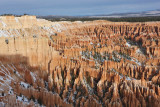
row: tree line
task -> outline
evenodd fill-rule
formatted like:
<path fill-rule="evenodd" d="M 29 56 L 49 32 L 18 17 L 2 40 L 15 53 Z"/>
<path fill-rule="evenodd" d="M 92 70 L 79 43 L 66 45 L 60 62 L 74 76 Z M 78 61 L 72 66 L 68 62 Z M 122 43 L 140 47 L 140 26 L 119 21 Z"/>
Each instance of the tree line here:
<path fill-rule="evenodd" d="M 151 17 L 128 17 L 114 18 L 95 18 L 81 17 L 67 18 L 69 17 L 65 18 L 66 17 L 62 18 L 46 18 L 48 17 L 44 18 L 50 21 L 88 21 L 101 20 L 105 20 L 113 22 L 143 22 L 156 21 L 160 21 L 160 16 L 153 16 Z"/>

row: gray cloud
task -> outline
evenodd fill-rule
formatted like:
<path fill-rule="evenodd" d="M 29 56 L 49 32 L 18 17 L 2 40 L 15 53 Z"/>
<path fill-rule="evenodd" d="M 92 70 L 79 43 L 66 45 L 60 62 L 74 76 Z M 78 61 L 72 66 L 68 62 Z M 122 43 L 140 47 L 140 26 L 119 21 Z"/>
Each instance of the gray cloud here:
<path fill-rule="evenodd" d="M 158 0 L 111 0 L 113 1 L 109 0 L 2 0 L 0 4 L 0 14 L 8 13 L 17 14 L 23 14 L 25 13 L 39 15 L 81 15 L 106 14 L 122 12 L 133 12 L 149 10 L 159 9 L 160 1 Z"/>

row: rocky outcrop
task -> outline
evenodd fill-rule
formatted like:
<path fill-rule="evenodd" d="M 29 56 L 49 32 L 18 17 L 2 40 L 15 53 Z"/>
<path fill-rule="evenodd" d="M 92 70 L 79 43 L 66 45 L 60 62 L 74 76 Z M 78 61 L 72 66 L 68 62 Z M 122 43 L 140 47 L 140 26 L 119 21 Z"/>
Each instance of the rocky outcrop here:
<path fill-rule="evenodd" d="M 160 54 L 159 50 L 160 44 L 160 23 L 158 22 L 135 23 L 121 22 L 98 21 L 84 22 L 50 22 L 43 19 L 38 19 L 34 16 L 24 16 L 20 17 L 4 16 L 0 18 L 0 72 L 1 79 L 0 80 L 0 90 L 3 95 L 1 95 L 0 99 L 2 106 L 38 106 L 43 105 L 48 107 L 53 106 L 78 106 L 121 107 L 126 106 L 131 107 L 135 107 L 139 106 L 144 107 L 160 105 L 160 67 L 159 69 L 160 61 Z"/>

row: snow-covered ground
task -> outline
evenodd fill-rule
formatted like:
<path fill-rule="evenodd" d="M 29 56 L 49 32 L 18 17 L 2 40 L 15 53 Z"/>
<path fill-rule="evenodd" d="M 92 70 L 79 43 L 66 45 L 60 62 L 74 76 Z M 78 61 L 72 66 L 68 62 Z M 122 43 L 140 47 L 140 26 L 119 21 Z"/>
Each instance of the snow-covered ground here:
<path fill-rule="evenodd" d="M 20 73 L 17 71 L 16 67 L 12 64 L 8 64 L 4 65 L 1 61 L 0 64 L 0 73 L 4 75 L 0 75 L 0 97 L 9 96 L 7 95 L 12 95 L 16 94 L 11 86 L 11 81 L 16 82 L 16 79 L 11 77 L 13 77 L 14 74 L 17 77 L 21 77 Z M 19 95 L 21 96 L 16 96 L 16 101 L 20 101 L 27 105 L 29 105 L 31 100 L 27 99 L 24 95 Z M 30 84 L 26 83 L 22 81 L 21 80 L 20 85 L 25 88 L 31 87 L 30 86 Z M 35 74 L 31 72 L 31 77 L 32 75 L 33 80 L 36 80 L 36 78 Z M 0 107 L 5 107 L 5 103 L 1 102 L 0 103 Z M 38 102 L 36 98 L 34 101 L 35 104 L 38 104 Z M 43 105 L 39 107 L 44 107 Z"/>
<path fill-rule="evenodd" d="M 21 95 L 22 96 L 17 96 L 17 100 L 19 101 L 23 101 L 21 102 L 25 103 L 29 104 L 29 101 L 25 96 Z"/>
<path fill-rule="evenodd" d="M 57 24 L 52 25 L 52 29 L 53 27 L 57 32 L 61 32 L 61 25 L 57 23 Z"/>
<path fill-rule="evenodd" d="M 10 84 L 12 83 L 10 82 L 15 80 L 11 77 L 11 74 L 7 66 L 3 65 L 2 61 L 1 63 L 0 61 L 0 73 L 4 75 L 0 75 L 0 93 L 1 91 L 0 97 L 3 97 L 9 95 L 13 95 L 14 94 L 13 89 Z M 6 105 L 2 102 L 0 102 L 0 107 L 4 107 Z"/>
<path fill-rule="evenodd" d="M 29 105 L 29 104 L 31 100 L 30 100 L 26 97 L 23 95 L 19 95 L 21 96 L 16 96 L 16 100 L 19 101 L 23 102 L 24 104 Z M 36 104 L 38 104 L 38 102 L 36 98 L 35 101 L 32 101 Z M 37 107 L 46 107 L 44 105 L 40 105 Z"/>
<path fill-rule="evenodd" d="M 53 29 L 52 31 L 51 27 L 44 27 L 42 28 L 51 34 L 54 34 Z"/>
<path fill-rule="evenodd" d="M 54 31 L 59 32 L 61 32 L 61 25 L 57 23 L 58 24 L 55 24 L 50 27 L 43 27 L 43 29 L 47 30 L 50 34 L 54 34 Z"/>

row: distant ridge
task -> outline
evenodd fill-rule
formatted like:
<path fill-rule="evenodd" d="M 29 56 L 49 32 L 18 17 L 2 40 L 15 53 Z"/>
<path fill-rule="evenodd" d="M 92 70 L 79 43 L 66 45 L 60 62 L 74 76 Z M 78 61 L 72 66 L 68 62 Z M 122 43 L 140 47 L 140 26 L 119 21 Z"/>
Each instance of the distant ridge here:
<path fill-rule="evenodd" d="M 99 15 L 97 15 L 87 16 L 91 18 L 97 18 L 106 17 L 110 18 L 109 17 L 117 18 L 120 17 L 118 18 L 123 17 L 145 17 L 156 16 L 160 16 L 160 9 L 156 9 L 158 10 L 147 11 L 141 12 L 135 12 L 121 13 L 116 13 L 105 15 L 106 14 Z"/>

